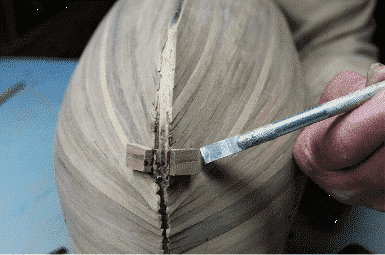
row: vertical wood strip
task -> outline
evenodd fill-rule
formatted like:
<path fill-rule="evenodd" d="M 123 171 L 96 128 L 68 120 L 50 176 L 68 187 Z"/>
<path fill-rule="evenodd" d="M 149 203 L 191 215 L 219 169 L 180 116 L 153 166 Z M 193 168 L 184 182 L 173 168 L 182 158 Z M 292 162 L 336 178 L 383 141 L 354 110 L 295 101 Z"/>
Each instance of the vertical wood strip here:
<path fill-rule="evenodd" d="M 169 149 L 169 123 L 171 122 L 172 110 L 172 96 L 174 85 L 175 59 L 175 43 L 176 39 L 175 36 L 177 28 L 177 25 L 172 22 L 168 28 L 167 36 L 167 40 L 162 53 L 162 58 L 160 70 L 160 83 L 158 95 L 158 108 L 157 106 L 158 116 L 157 122 L 158 128 L 158 132 L 156 138 L 157 150 L 156 152 L 157 156 L 156 161 L 160 163 L 166 164 L 167 160 L 167 153 Z M 165 173 L 161 173 L 164 179 L 167 179 L 169 172 Z"/>

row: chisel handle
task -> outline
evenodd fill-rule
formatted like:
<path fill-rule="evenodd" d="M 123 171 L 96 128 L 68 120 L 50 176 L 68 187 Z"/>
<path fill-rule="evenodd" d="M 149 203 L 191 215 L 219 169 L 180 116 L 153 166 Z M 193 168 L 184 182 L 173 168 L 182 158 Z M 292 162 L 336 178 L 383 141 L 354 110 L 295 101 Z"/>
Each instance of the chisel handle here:
<path fill-rule="evenodd" d="M 309 109 L 293 116 L 267 125 L 245 134 L 237 137 L 237 145 L 243 150 L 274 139 L 278 137 L 302 128 L 323 120 L 351 110 L 355 109 L 380 92 L 385 86 L 385 81 L 383 81 L 362 89 L 350 94 L 315 107 Z"/>

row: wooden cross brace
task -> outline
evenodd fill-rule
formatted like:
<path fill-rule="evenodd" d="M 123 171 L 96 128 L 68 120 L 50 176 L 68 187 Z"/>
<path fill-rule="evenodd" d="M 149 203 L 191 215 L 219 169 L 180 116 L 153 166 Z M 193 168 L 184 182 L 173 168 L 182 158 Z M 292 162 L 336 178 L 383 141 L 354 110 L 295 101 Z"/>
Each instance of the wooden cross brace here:
<path fill-rule="evenodd" d="M 167 158 L 166 163 L 169 170 L 169 175 L 173 176 L 180 175 L 191 175 L 198 174 L 202 167 L 202 160 L 200 152 L 198 149 L 169 149 L 167 152 Z M 155 160 L 154 156 L 157 149 L 152 149 L 139 145 L 127 144 L 126 151 L 126 165 L 134 170 L 147 173 L 153 173 L 153 165 Z"/>

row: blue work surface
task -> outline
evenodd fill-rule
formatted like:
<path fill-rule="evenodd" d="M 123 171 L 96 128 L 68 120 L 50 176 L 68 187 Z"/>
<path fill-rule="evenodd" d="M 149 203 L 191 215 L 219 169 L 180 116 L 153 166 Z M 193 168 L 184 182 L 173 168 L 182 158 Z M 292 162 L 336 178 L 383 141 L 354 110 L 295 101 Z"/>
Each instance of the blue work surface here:
<path fill-rule="evenodd" d="M 53 161 L 55 134 L 57 118 L 65 91 L 78 61 L 74 59 L 58 59 L 18 58 L 0 58 L 0 93 L 24 79 L 26 87 L 0 105 L 0 229 L 0 253 L 47 253 L 63 246 L 72 251 L 68 231 L 65 225 L 56 187 Z"/>
<path fill-rule="evenodd" d="M 0 93 L 20 81 L 25 80 L 25 88 L 0 105 L 0 235 L 0 253 L 47 253 L 64 246 L 72 252 L 68 230 L 65 225 L 56 187 L 53 163 L 53 153 L 57 118 L 65 91 L 78 61 L 73 59 L 1 58 L 0 59 Z M 340 234 L 326 241 L 325 245 L 337 246 L 343 239 L 345 243 L 356 242 L 363 245 L 373 252 L 378 253 L 385 253 L 385 214 L 361 207 L 356 207 L 353 211 L 344 225 Z M 311 234 L 303 232 L 303 242 L 311 242 Z"/>

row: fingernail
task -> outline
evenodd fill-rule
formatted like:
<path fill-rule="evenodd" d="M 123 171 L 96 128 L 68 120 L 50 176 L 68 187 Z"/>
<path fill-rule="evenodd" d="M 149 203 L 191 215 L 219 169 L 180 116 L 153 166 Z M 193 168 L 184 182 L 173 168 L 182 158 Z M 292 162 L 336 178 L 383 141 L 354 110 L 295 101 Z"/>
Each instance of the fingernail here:
<path fill-rule="evenodd" d="M 375 69 L 381 66 L 383 66 L 383 64 L 379 63 L 375 63 L 371 65 L 370 68 L 371 69 Z"/>
<path fill-rule="evenodd" d="M 379 77 L 384 75 L 385 69 L 381 70 L 378 68 L 385 67 L 383 64 L 379 63 L 375 63 L 371 65 L 370 68 L 367 73 L 367 80 L 366 87 L 370 86 L 385 79 L 381 78 Z"/>

